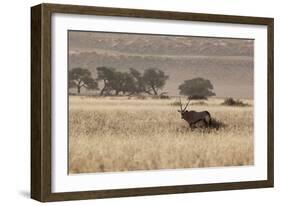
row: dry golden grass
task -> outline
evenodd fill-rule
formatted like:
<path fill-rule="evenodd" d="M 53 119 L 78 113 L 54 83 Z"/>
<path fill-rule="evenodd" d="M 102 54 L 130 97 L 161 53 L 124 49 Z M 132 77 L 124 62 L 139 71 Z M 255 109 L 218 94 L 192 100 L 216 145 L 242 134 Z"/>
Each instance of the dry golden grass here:
<path fill-rule="evenodd" d="M 75 97 L 71 96 L 69 102 L 70 107 L 69 116 L 69 173 L 76 173 L 106 172 L 123 171 L 167 169 L 180 168 L 211 167 L 232 166 L 249 165 L 253 164 L 253 107 L 232 107 L 219 105 L 223 99 L 213 99 L 206 101 L 207 105 L 190 105 L 189 109 L 200 111 L 204 110 L 208 110 L 214 118 L 227 125 L 223 128 L 217 129 L 202 130 L 198 129 L 191 131 L 185 121 L 181 119 L 176 106 L 171 105 L 177 99 L 163 100 L 157 100 L 150 99 L 142 100 L 113 97 L 100 98 L 86 97 Z M 251 99 L 246 102 L 252 104 Z"/>

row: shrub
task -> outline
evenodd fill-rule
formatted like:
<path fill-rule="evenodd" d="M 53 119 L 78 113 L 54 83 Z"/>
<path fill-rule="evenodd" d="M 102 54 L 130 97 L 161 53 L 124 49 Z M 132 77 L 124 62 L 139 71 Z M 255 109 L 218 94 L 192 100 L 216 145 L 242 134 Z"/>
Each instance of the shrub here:
<path fill-rule="evenodd" d="M 231 106 L 247 106 L 249 105 L 243 102 L 238 99 L 239 100 L 236 100 L 231 97 L 230 98 L 226 98 L 222 104 L 222 105 Z"/>
<path fill-rule="evenodd" d="M 161 92 L 163 93 L 159 94 L 159 98 L 162 99 L 170 99 L 170 95 L 169 97 L 168 92 Z"/>
<path fill-rule="evenodd" d="M 171 98 L 167 95 L 160 95 L 160 99 L 169 99 Z"/>
<path fill-rule="evenodd" d="M 207 97 L 202 95 L 191 95 L 193 96 L 189 96 L 188 99 L 193 100 L 207 100 Z"/>
<path fill-rule="evenodd" d="M 211 125 L 210 123 L 209 128 L 213 128 L 218 129 L 226 127 L 226 126 L 222 121 L 218 120 L 217 120 L 214 118 L 211 119 Z"/>

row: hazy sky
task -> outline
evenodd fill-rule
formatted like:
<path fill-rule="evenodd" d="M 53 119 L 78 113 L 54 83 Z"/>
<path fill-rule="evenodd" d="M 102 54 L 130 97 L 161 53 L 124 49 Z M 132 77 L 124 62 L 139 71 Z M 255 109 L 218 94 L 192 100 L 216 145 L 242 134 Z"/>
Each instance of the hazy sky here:
<path fill-rule="evenodd" d="M 167 91 L 171 95 L 178 95 L 178 85 L 185 80 L 197 77 L 201 77 L 209 79 L 213 83 L 215 92 L 219 97 L 231 96 L 241 98 L 251 98 L 253 95 L 253 83 L 254 61 L 253 57 L 254 47 L 254 40 L 238 39 L 213 38 L 199 37 L 177 36 L 149 35 L 94 32 L 87 32 L 69 31 L 69 69 L 76 67 L 81 67 L 89 69 L 95 77 L 96 73 L 96 67 L 101 66 L 109 66 L 124 71 L 130 68 L 134 68 L 142 72 L 143 70 L 151 67 L 160 69 L 167 73 L 170 77 L 163 91 Z"/>

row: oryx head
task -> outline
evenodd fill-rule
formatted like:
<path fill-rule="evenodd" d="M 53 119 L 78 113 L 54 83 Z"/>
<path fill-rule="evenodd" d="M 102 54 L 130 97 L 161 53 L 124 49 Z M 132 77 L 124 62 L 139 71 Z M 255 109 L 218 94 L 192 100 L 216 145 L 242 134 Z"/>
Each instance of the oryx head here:
<path fill-rule="evenodd" d="M 190 99 L 188 101 L 183 110 L 183 107 L 182 109 L 181 97 L 179 97 L 180 103 L 179 101 L 180 105 L 180 110 L 177 111 L 180 113 L 181 113 L 181 118 L 183 119 L 184 118 L 184 114 L 187 113 L 188 113 L 187 106 L 189 105 Z"/>

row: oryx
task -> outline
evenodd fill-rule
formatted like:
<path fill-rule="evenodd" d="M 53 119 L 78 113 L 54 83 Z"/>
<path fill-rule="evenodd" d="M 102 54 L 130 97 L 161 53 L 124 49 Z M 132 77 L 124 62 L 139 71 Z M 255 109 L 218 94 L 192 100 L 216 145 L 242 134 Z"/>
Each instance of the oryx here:
<path fill-rule="evenodd" d="M 206 127 L 210 126 L 211 122 L 211 116 L 209 112 L 207 111 L 195 112 L 197 111 L 188 111 L 187 108 L 188 104 L 189 106 L 190 98 L 183 110 L 182 108 L 181 97 L 180 99 L 180 110 L 177 111 L 181 113 L 181 118 L 188 122 L 190 127 L 193 128 L 198 127 L 198 125 Z"/>

